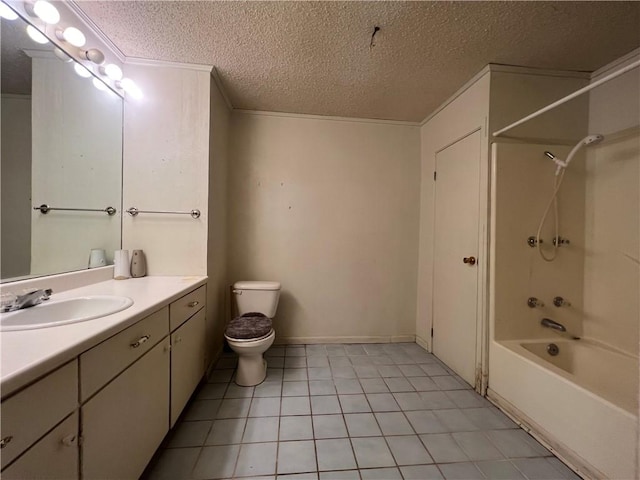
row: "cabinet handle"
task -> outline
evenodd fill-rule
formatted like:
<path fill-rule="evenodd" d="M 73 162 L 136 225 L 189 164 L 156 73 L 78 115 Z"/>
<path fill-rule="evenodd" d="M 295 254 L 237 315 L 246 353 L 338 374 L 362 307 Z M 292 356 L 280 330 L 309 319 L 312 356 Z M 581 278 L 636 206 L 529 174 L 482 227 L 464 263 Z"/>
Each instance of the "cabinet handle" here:
<path fill-rule="evenodd" d="M 191 301 L 193 302 L 189 302 L 187 306 L 191 308 L 196 307 L 201 302 L 197 301 Z"/>
<path fill-rule="evenodd" d="M 71 434 L 61 439 L 61 443 L 65 446 L 69 447 L 71 446 L 75 446 L 77 438 L 75 434 Z"/>
<path fill-rule="evenodd" d="M 182 340 L 182 338 L 180 337 L 176 337 L 175 340 L 175 342 L 173 343 L 177 344 L 181 342 Z"/>
<path fill-rule="evenodd" d="M 0 440 L 0 449 L 2 449 L 4 448 L 12 441 L 13 437 L 12 436 L 8 436 L 3 438 Z"/>
<path fill-rule="evenodd" d="M 137 348 L 150 339 L 150 335 L 145 335 L 133 343 L 130 344 L 131 348 Z"/>

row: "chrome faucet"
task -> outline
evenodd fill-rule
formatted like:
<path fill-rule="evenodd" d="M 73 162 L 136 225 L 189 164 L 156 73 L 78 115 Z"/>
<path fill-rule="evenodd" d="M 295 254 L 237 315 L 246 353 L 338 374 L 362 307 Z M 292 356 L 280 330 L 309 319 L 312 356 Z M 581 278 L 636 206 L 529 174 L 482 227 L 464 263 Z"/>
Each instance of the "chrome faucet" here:
<path fill-rule="evenodd" d="M 560 323 L 548 318 L 543 318 L 540 323 L 544 327 L 549 328 L 560 331 L 561 332 L 566 332 L 566 330 L 565 326 Z"/>
<path fill-rule="evenodd" d="M 2 311 L 5 312 L 9 312 L 21 309 L 32 307 L 41 303 L 44 301 L 49 299 L 52 293 L 52 289 L 36 289 L 20 295 L 16 295 L 16 298 L 9 304 L 3 306 Z"/>

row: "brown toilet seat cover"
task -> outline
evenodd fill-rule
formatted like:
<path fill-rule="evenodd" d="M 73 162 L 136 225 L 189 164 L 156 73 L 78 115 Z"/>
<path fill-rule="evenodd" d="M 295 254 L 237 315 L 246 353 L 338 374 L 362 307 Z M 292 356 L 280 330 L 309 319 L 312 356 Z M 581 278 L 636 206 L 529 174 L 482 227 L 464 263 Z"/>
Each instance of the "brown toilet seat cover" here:
<path fill-rule="evenodd" d="M 250 339 L 263 337 L 269 334 L 272 329 L 272 319 L 259 312 L 250 312 L 231 320 L 226 330 L 226 335 L 231 338 L 238 339 Z"/>

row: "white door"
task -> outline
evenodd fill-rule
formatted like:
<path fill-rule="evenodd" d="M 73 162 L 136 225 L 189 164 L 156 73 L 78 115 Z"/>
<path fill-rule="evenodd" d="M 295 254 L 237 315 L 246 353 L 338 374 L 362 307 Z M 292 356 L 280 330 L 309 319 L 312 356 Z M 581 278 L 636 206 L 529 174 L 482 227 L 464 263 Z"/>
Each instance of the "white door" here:
<path fill-rule="evenodd" d="M 433 353 L 472 386 L 476 386 L 476 360 L 478 313 L 477 309 L 478 293 L 478 258 L 481 131 L 476 131 L 436 154 L 433 304 Z"/>

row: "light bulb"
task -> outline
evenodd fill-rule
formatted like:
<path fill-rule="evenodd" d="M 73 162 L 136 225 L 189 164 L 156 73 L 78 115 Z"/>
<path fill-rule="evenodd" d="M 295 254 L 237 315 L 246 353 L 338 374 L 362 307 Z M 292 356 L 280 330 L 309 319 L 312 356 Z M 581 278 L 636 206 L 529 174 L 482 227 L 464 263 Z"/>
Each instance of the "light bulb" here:
<path fill-rule="evenodd" d="M 106 76 L 113 80 L 121 80 L 123 76 L 123 73 L 121 69 L 117 65 L 113 64 L 109 64 L 104 67 L 104 72 Z"/>
<path fill-rule="evenodd" d="M 143 96 L 142 92 L 139 88 L 134 81 L 128 78 L 123 78 L 120 83 L 120 86 L 125 90 L 126 94 L 137 100 L 141 99 Z"/>
<path fill-rule="evenodd" d="M 74 69 L 75 71 L 80 77 L 87 78 L 92 76 L 91 72 L 85 67 L 81 64 L 77 63 L 74 64 Z"/>
<path fill-rule="evenodd" d="M 93 84 L 97 89 L 102 91 L 107 90 L 107 86 L 99 79 L 97 78 L 93 78 L 92 82 Z"/>
<path fill-rule="evenodd" d="M 37 0 L 33 6 L 33 10 L 36 15 L 43 21 L 48 24 L 54 25 L 60 21 L 60 15 L 57 9 L 50 3 L 45 0 Z"/>
<path fill-rule="evenodd" d="M 80 47 L 84 46 L 86 42 L 86 38 L 84 34 L 78 29 L 74 27 L 69 27 L 64 30 L 62 35 L 64 40 L 70 44 L 76 47 Z"/>
<path fill-rule="evenodd" d="M 26 29 L 27 33 L 31 39 L 37 43 L 41 44 L 45 44 L 49 42 L 48 38 L 45 36 L 38 30 L 34 27 L 30 25 L 28 25 Z"/>
<path fill-rule="evenodd" d="M 93 48 L 86 50 L 80 51 L 80 56 L 84 59 L 88 60 L 97 65 L 103 64 L 105 60 L 104 54 L 98 49 Z"/>
<path fill-rule="evenodd" d="M 1 2 L 0 3 L 0 17 L 4 18 L 8 20 L 14 20 L 18 18 L 18 15 L 10 8 L 5 3 Z"/>

